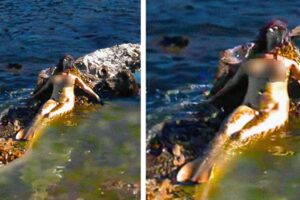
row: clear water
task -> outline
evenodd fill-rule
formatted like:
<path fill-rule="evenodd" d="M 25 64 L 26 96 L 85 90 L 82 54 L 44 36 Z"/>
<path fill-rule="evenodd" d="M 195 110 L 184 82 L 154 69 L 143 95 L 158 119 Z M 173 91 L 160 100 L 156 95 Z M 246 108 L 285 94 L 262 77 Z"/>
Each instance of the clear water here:
<path fill-rule="evenodd" d="M 193 117 L 195 105 L 201 101 L 203 93 L 210 89 L 215 71 L 218 64 L 219 51 L 247 42 L 254 40 L 260 27 L 270 20 L 276 18 L 281 18 L 287 21 L 291 28 L 300 24 L 299 1 L 237 1 L 233 0 L 217 1 L 197 1 L 193 0 L 181 1 L 177 0 L 171 1 L 163 0 L 158 2 L 148 1 L 147 7 L 147 130 L 154 130 L 155 125 L 169 119 L 178 119 Z M 216 176 L 212 183 L 194 187 L 196 199 L 228 199 L 232 200 L 249 199 L 299 199 L 298 185 L 300 184 L 298 167 L 299 163 L 299 140 L 298 136 L 299 130 L 299 121 L 293 121 L 288 130 L 288 137 L 278 138 L 273 141 L 269 138 L 264 139 L 253 145 L 249 146 L 240 153 L 234 152 L 234 154 Z M 172 36 L 181 35 L 189 38 L 189 45 L 181 51 L 176 53 L 167 53 L 156 44 L 163 35 Z M 274 155 L 276 151 L 295 152 L 284 156 Z M 152 131 L 147 134 L 151 135 Z"/>

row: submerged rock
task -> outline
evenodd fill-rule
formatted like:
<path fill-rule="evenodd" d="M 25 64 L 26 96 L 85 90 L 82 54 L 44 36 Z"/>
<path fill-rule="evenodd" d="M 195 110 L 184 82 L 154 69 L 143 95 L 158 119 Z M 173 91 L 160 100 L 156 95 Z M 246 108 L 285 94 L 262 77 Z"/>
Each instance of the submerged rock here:
<path fill-rule="evenodd" d="M 10 72 L 15 73 L 19 71 L 20 69 L 21 71 L 22 65 L 18 63 L 10 63 L 6 65 L 6 69 Z"/>
<path fill-rule="evenodd" d="M 186 191 L 181 187 L 177 185 L 173 185 L 170 179 L 165 179 L 161 181 L 159 181 L 155 179 L 148 179 L 146 182 L 146 186 L 147 193 L 146 191 L 147 198 L 145 199 L 149 200 L 153 200 L 160 199 L 169 200 L 178 199 L 191 200 L 195 199 L 194 195 Z"/>
<path fill-rule="evenodd" d="M 187 47 L 189 43 L 189 39 L 187 37 L 183 36 L 164 36 L 159 40 L 158 45 L 161 47 L 167 52 L 175 53 L 180 51 Z"/>

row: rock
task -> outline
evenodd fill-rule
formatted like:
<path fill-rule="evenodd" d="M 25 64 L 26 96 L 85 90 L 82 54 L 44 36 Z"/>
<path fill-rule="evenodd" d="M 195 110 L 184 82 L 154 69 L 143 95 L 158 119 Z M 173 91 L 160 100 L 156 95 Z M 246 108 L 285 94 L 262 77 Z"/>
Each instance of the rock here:
<path fill-rule="evenodd" d="M 120 71 L 129 70 L 134 73 L 136 70 L 140 70 L 140 46 L 137 44 L 123 44 L 121 45 L 117 45 L 110 48 L 101 49 L 91 53 L 79 58 L 75 61 L 77 68 L 84 74 L 88 76 L 93 76 L 99 78 L 112 78 L 117 75 Z"/>
<path fill-rule="evenodd" d="M 161 47 L 167 52 L 169 52 L 174 53 L 179 52 L 185 48 L 189 43 L 189 39 L 187 37 L 183 36 L 164 36 L 159 40 L 158 45 Z"/>
<path fill-rule="evenodd" d="M 175 180 L 176 175 L 181 166 L 197 157 L 202 155 L 210 142 L 214 137 L 224 117 L 223 112 L 217 112 L 216 108 L 206 103 L 202 103 L 197 106 L 198 113 L 196 118 L 192 119 L 172 120 L 166 121 L 162 124 L 161 128 L 156 130 L 152 137 L 148 139 L 147 150 L 147 177 L 152 178 L 168 178 L 172 180 Z"/>

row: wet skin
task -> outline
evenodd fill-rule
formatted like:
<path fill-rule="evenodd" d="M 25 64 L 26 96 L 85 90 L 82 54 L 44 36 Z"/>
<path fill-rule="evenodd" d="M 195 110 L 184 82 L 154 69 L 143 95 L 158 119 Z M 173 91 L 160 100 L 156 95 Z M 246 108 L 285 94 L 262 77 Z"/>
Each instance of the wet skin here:
<path fill-rule="evenodd" d="M 16 139 L 23 139 L 28 140 L 32 139 L 35 130 L 43 118 L 51 118 L 64 113 L 70 111 L 74 108 L 75 100 L 74 88 L 76 84 L 87 93 L 96 98 L 99 102 L 100 100 L 99 96 L 89 87 L 78 77 L 74 75 L 64 72 L 59 74 L 51 76 L 46 83 L 33 97 L 37 96 L 47 89 L 52 83 L 53 89 L 51 97 L 48 101 L 43 104 L 39 111 L 26 132 L 24 136 L 24 130 L 20 131 L 16 136 Z"/>
<path fill-rule="evenodd" d="M 289 106 L 289 98 L 287 88 L 289 75 L 291 71 L 296 77 L 299 77 L 300 71 L 299 65 L 295 62 L 286 58 L 267 53 L 262 55 L 258 58 L 250 59 L 241 65 L 236 74 L 227 83 L 212 99 L 217 98 L 228 91 L 237 84 L 241 77 L 248 76 L 248 88 L 242 104 L 233 111 L 223 123 L 216 137 L 212 143 L 207 155 L 204 160 L 200 157 L 184 166 L 179 172 L 176 180 L 180 182 L 189 181 L 201 183 L 208 181 L 212 170 L 216 161 L 221 159 L 223 149 L 227 142 L 231 140 L 245 140 L 252 136 L 271 131 L 283 125 L 288 120 Z"/>

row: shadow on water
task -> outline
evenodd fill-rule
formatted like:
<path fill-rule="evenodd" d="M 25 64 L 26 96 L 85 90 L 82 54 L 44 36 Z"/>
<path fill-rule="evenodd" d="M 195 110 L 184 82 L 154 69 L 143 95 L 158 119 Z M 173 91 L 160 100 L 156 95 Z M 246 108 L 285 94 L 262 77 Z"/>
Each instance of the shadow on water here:
<path fill-rule="evenodd" d="M 0 193 L 1 199 L 111 199 L 139 199 L 140 163 L 139 145 L 140 129 L 139 103 L 135 101 L 122 101 L 114 101 L 107 104 L 103 107 L 94 106 L 89 108 L 76 108 L 75 111 L 50 123 L 40 134 L 38 140 L 34 141 L 32 148 L 25 156 L 0 169 Z"/>

